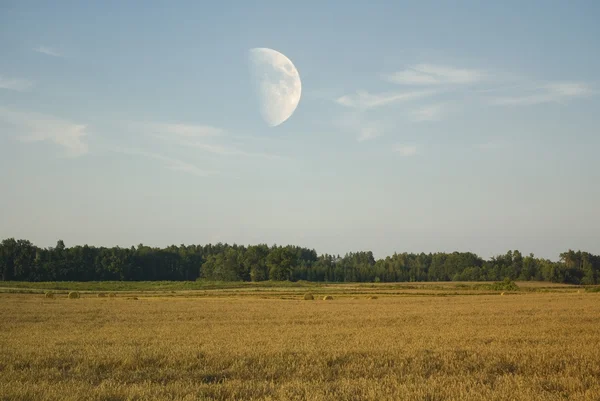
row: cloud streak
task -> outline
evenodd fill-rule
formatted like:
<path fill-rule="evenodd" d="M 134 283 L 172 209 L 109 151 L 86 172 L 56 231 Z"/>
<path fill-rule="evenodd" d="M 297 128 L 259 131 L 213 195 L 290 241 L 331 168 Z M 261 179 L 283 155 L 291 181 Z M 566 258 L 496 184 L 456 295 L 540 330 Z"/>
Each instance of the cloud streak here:
<path fill-rule="evenodd" d="M 440 104 L 434 104 L 426 106 L 410 111 L 410 116 L 413 122 L 419 122 L 436 121 L 440 120 L 442 116 L 445 112 L 444 106 Z"/>
<path fill-rule="evenodd" d="M 189 148 L 196 148 L 203 151 L 223 156 L 234 156 L 257 157 L 269 159 L 282 159 L 282 157 L 277 155 L 267 153 L 255 152 L 251 152 L 227 145 L 209 142 L 218 139 L 222 141 L 230 139 L 225 130 L 217 127 L 206 125 L 180 124 L 150 123 L 142 123 L 140 124 L 132 124 L 136 127 L 141 127 L 147 132 L 152 133 L 154 137 L 181 146 Z M 198 140 L 202 137 L 203 141 Z"/>
<path fill-rule="evenodd" d="M 217 171 L 204 170 L 190 163 L 158 154 L 137 149 L 115 148 L 113 151 L 124 154 L 141 156 L 162 162 L 165 167 L 170 170 L 183 172 L 201 177 L 206 177 L 219 174 Z"/>
<path fill-rule="evenodd" d="M 381 121 L 369 121 L 364 119 L 363 113 L 355 112 L 350 112 L 344 114 L 334 121 L 334 124 L 339 128 L 355 135 L 358 142 L 363 142 L 375 139 L 381 136 L 385 133 L 386 128 Z"/>
<path fill-rule="evenodd" d="M 506 147 L 506 144 L 499 142 L 495 142 L 491 141 L 493 142 L 487 142 L 474 145 L 475 148 L 482 151 L 490 151 L 500 149 Z"/>
<path fill-rule="evenodd" d="M 20 79 L 13 79 L 4 77 L 0 75 L 0 89 L 4 89 L 18 91 L 27 91 L 33 87 L 33 82 L 28 80 Z"/>
<path fill-rule="evenodd" d="M 23 142 L 27 143 L 45 141 L 49 141 L 64 148 L 69 156 L 75 157 L 85 155 L 89 150 L 88 146 L 84 139 L 87 135 L 87 126 L 47 115 L 37 113 L 29 112 L 12 111 L 4 108 L 0 108 L 0 120 L 14 127 L 18 134 L 18 139 Z"/>
<path fill-rule="evenodd" d="M 362 142 L 375 139 L 383 135 L 383 130 L 375 124 L 372 124 L 359 128 L 359 133 L 357 137 L 357 142 Z"/>
<path fill-rule="evenodd" d="M 188 138 L 211 137 L 216 137 L 224 135 L 224 130 L 220 128 L 208 125 L 189 124 L 179 123 L 130 123 L 130 128 L 138 131 L 142 131 L 146 133 L 170 136 L 174 138 Z"/>
<path fill-rule="evenodd" d="M 219 144 L 213 144 L 198 142 L 179 142 L 178 144 L 182 146 L 189 147 L 197 148 L 214 154 L 225 156 L 235 156 L 256 157 L 268 159 L 284 159 L 281 156 L 267 153 L 260 153 L 250 152 L 236 148 Z"/>
<path fill-rule="evenodd" d="M 576 98 L 589 95 L 593 92 L 586 84 L 578 82 L 554 82 L 536 88 L 532 93 L 524 95 L 506 96 L 499 96 L 492 99 L 493 104 L 501 105 L 524 106 L 548 103 L 561 103 Z"/>
<path fill-rule="evenodd" d="M 35 51 L 49 56 L 56 57 L 62 57 L 63 55 L 59 52 L 52 48 L 47 46 L 37 46 L 39 47 L 32 49 Z"/>
<path fill-rule="evenodd" d="M 365 91 L 357 91 L 356 94 L 340 96 L 335 100 L 337 104 L 350 108 L 360 109 L 364 110 L 371 109 L 395 103 L 409 101 L 434 95 L 438 92 L 434 90 L 423 90 L 419 91 L 387 93 L 371 94 Z"/>
<path fill-rule="evenodd" d="M 413 156 L 417 154 L 417 147 L 412 145 L 407 145 L 397 144 L 393 146 L 393 151 L 399 154 L 404 157 L 406 157 Z"/>
<path fill-rule="evenodd" d="M 387 81 L 397 84 L 404 85 L 442 85 L 471 84 L 481 81 L 486 75 L 483 71 L 472 69 L 461 69 L 447 66 L 428 64 L 417 64 L 407 69 L 384 76 Z"/>

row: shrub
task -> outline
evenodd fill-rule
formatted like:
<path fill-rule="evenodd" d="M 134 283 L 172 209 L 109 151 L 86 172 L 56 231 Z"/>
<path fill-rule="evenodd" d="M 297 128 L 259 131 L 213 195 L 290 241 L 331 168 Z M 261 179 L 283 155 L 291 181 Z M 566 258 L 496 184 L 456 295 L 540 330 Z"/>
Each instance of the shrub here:
<path fill-rule="evenodd" d="M 102 298 L 106 297 L 106 294 L 104 293 L 98 293 L 97 296 L 98 298 Z"/>
<path fill-rule="evenodd" d="M 513 281 L 507 278 L 504 281 L 495 283 L 490 285 L 490 289 L 492 290 L 501 291 L 518 291 L 519 289 L 518 285 Z"/>
<path fill-rule="evenodd" d="M 45 293 L 45 298 L 54 298 L 54 293 L 48 291 L 46 292 Z"/>
<path fill-rule="evenodd" d="M 304 300 L 314 300 L 314 296 L 312 294 L 308 293 L 307 292 L 304 296 Z"/>
<path fill-rule="evenodd" d="M 329 295 L 328 295 L 324 297 L 323 296 L 323 300 L 333 300 L 333 297 Z"/>
<path fill-rule="evenodd" d="M 71 291 L 70 293 L 69 291 L 68 298 L 71 299 L 76 299 L 80 298 L 80 296 L 79 292 L 75 291 Z"/>

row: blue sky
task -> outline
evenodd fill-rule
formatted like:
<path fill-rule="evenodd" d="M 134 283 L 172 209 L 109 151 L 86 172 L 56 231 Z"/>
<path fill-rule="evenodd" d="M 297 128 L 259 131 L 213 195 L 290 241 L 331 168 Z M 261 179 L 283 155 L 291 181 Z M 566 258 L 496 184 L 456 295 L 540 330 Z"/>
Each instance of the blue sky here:
<path fill-rule="evenodd" d="M 378 257 L 397 252 L 473 251 L 487 257 L 513 249 L 554 259 L 568 247 L 600 253 L 600 170 L 598 155 L 600 140 L 600 23 L 600 4 L 594 1 L 414 2 L 239 2 L 61 2 L 51 5 L 46 2 L 8 1 L 0 4 L 0 188 L 0 237 L 28 238 L 40 246 L 53 246 L 60 237 L 68 245 L 84 244 L 129 246 L 227 242 L 304 245 L 325 254 L 372 249 Z M 261 119 L 248 68 L 248 50 L 257 47 L 272 48 L 288 56 L 297 68 L 302 81 L 302 97 L 294 114 L 280 126 L 270 127 Z"/>

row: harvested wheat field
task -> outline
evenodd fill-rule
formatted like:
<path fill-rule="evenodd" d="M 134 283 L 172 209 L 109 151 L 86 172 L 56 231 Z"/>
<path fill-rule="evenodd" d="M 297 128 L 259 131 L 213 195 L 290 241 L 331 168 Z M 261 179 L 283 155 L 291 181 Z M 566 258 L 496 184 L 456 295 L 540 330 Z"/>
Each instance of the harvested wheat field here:
<path fill-rule="evenodd" d="M 291 293 L 287 299 L 254 296 L 204 297 L 174 296 L 130 296 L 102 297 L 84 293 L 76 300 L 60 294 L 48 299 L 42 294 L 0 294 L 0 400 L 390 400 L 600 400 L 600 293 L 529 293 L 440 296 L 379 296 L 376 302 L 365 295 L 335 296 L 333 300 L 305 302 L 303 294 Z"/>

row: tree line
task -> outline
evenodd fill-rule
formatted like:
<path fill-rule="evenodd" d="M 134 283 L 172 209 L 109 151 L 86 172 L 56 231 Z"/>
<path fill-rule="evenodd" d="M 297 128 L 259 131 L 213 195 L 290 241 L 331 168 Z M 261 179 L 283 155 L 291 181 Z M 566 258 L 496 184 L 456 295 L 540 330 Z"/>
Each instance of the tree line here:
<path fill-rule="evenodd" d="M 0 276 L 3 281 L 99 281 L 118 280 L 122 281 L 193 280 L 201 279 L 227 281 L 302 280 L 318 282 L 387 282 L 428 281 L 494 281 L 506 279 L 525 281 L 530 280 L 589 285 L 600 284 L 600 256 L 586 252 L 570 250 L 561 254 L 557 262 L 529 255 L 523 256 L 517 249 L 485 260 L 472 252 L 432 253 L 399 253 L 376 260 L 370 251 L 349 253 L 345 255 L 317 254 L 316 250 L 297 246 L 269 246 L 265 244 L 246 246 L 222 244 L 168 246 L 164 248 L 149 247 L 141 244 L 131 248 L 82 246 L 66 247 L 61 239 L 55 247 L 39 248 L 29 241 L 10 238 L 0 242 Z"/>

